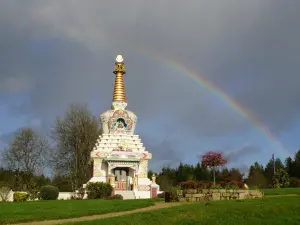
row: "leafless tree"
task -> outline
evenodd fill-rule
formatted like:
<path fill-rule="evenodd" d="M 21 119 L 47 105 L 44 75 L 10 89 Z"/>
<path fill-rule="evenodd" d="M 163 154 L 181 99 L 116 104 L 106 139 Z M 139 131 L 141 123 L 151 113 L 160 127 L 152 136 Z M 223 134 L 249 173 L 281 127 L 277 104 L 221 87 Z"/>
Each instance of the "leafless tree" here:
<path fill-rule="evenodd" d="M 52 162 L 53 168 L 56 174 L 58 174 L 71 177 L 73 190 L 77 190 L 82 187 L 83 184 L 86 183 L 91 176 L 91 172 L 90 154 L 100 134 L 97 121 L 88 109 L 86 105 L 76 104 L 72 104 L 66 112 L 63 118 L 58 117 L 55 122 L 52 132 L 52 136 L 57 146 Z"/>
<path fill-rule="evenodd" d="M 22 186 L 26 189 L 29 188 L 33 175 L 38 173 L 42 173 L 46 163 L 46 157 L 49 147 L 48 142 L 46 138 L 42 136 L 31 128 L 21 128 L 16 134 L 13 140 L 9 143 L 8 147 L 4 149 L 3 155 L 3 159 L 5 163 L 9 169 L 15 172 L 16 176 L 20 176 L 15 180 L 19 180 L 22 184 L 20 186 L 22 190 Z"/>

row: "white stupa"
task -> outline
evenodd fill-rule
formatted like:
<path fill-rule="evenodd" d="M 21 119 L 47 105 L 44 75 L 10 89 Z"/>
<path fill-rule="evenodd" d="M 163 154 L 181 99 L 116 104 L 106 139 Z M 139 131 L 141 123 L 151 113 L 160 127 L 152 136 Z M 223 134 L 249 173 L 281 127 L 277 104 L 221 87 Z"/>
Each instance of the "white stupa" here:
<path fill-rule="evenodd" d="M 152 159 L 152 154 L 147 151 L 138 135 L 134 134 L 137 118 L 133 112 L 126 110 L 127 102 L 125 95 L 123 76 L 125 73 L 123 58 L 121 55 L 118 55 L 115 64 L 114 73 L 116 76 L 113 94 L 112 109 L 105 112 L 100 116 L 102 134 L 99 138 L 91 154 L 91 157 L 93 161 L 93 177 L 87 182 L 109 182 L 114 188 L 114 194 L 119 194 L 123 195 L 124 199 L 141 198 L 150 198 L 156 195 L 159 190 L 159 186 L 147 178 L 148 172 L 148 160 Z"/>

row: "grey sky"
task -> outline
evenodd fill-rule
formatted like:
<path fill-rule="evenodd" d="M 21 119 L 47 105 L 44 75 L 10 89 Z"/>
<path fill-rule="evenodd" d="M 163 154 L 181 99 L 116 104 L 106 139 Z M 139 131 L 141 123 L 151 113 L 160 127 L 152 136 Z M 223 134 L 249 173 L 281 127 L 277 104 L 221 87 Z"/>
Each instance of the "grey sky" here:
<path fill-rule="evenodd" d="M 299 121 L 300 99 L 299 77 L 300 39 L 300 1 L 231 1 L 125 1 L 67 0 L 37 1 L 29 0 L 17 1 L 0 1 L 0 91 L 3 95 L 0 102 L 12 118 L 26 117 L 28 121 L 34 121 L 47 133 L 55 116 L 60 115 L 71 102 L 87 102 L 96 115 L 110 107 L 113 82 L 113 61 L 117 52 L 121 52 L 124 56 L 127 73 L 126 78 L 126 92 L 129 103 L 129 109 L 137 113 L 139 118 L 138 131 L 152 140 L 149 144 L 160 150 L 170 149 L 170 153 L 155 156 L 155 160 L 163 160 L 167 154 L 176 163 L 182 149 L 177 146 L 187 143 L 186 155 L 197 154 L 208 149 L 208 145 L 200 146 L 204 142 L 202 138 L 213 138 L 217 144 L 209 147 L 221 146 L 220 138 L 229 137 L 232 142 L 230 148 L 221 150 L 240 149 L 244 157 L 244 140 L 237 141 L 232 137 L 239 134 L 249 134 L 245 139 L 261 151 L 251 151 L 255 156 L 266 150 L 265 143 L 257 138 L 252 125 L 198 84 L 192 81 L 184 75 L 170 69 L 164 62 L 155 60 L 138 49 L 144 48 L 180 62 L 188 68 L 201 74 L 222 89 L 276 135 L 288 134 L 284 141 L 291 146 L 295 146 L 295 128 L 290 128 Z M 18 101 L 8 101 L 7 96 L 24 96 Z M 10 132 L 7 124 L 1 133 Z M 178 144 L 172 148 L 169 142 Z M 270 151 L 263 157 L 269 157 Z"/>

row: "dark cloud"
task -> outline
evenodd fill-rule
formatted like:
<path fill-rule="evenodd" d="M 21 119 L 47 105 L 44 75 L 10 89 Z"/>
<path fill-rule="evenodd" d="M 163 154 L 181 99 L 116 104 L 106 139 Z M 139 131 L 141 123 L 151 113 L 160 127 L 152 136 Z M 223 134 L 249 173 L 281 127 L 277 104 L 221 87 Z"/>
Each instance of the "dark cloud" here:
<path fill-rule="evenodd" d="M 241 159 L 242 158 L 244 158 L 250 155 L 250 156 L 253 155 L 258 154 L 262 152 L 262 149 L 259 147 L 251 145 L 246 145 L 241 148 L 235 150 L 227 151 L 226 151 L 222 154 L 224 154 L 224 158 L 229 162 L 227 163 L 234 163 Z"/>
<path fill-rule="evenodd" d="M 85 102 L 89 104 L 94 114 L 98 114 L 110 107 L 113 83 L 113 63 L 116 53 L 120 52 L 124 55 L 127 73 L 125 81 L 129 107 L 144 121 L 157 121 L 157 128 L 161 133 L 178 135 L 177 140 L 186 141 L 191 137 L 208 138 L 226 137 L 236 133 L 245 132 L 252 128 L 250 123 L 208 90 L 182 73 L 175 70 L 162 59 L 155 58 L 150 51 L 179 62 L 198 73 L 218 86 L 236 101 L 255 118 L 275 134 L 286 131 L 299 115 L 300 106 L 298 98 L 300 94 L 299 84 L 300 30 L 298 25 L 300 18 L 300 3 L 296 2 L 285 4 L 280 1 L 251 1 L 243 2 L 235 0 L 207 2 L 193 1 L 187 4 L 182 1 L 149 2 L 133 1 L 112 1 L 104 3 L 95 0 L 83 1 L 74 0 L 56 1 L 19 1 L 9 0 L 0 3 L 0 93 L 11 94 L 22 94 L 29 98 L 20 106 L 5 101 L 5 105 L 15 117 L 27 116 L 32 120 L 39 120 L 41 129 L 48 130 L 55 116 L 61 115 L 68 105 L 73 102 Z M 157 161 L 169 157 L 177 163 L 180 150 L 175 145 L 172 149 L 166 140 L 152 149 L 164 149 Z M 145 123 L 140 130 L 146 135 L 155 134 L 154 130 L 149 131 Z"/>
<path fill-rule="evenodd" d="M 173 167 L 178 165 L 179 163 L 184 161 L 184 158 L 180 152 L 176 151 L 176 141 L 174 141 L 170 138 L 165 138 L 161 141 L 157 141 L 157 139 L 152 139 L 146 136 L 142 135 L 141 137 L 143 141 L 147 151 L 151 152 L 152 154 L 152 159 L 149 164 L 149 168 L 154 171 L 158 171 L 160 170 L 162 166 L 166 166 Z"/>

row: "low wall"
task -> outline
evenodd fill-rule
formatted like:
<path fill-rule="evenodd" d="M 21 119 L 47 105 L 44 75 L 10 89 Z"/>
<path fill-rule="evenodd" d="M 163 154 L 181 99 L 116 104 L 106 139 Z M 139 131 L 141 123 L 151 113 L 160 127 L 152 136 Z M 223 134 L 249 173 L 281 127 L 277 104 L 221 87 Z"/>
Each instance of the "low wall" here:
<path fill-rule="evenodd" d="M 182 202 L 187 201 L 193 202 L 200 201 L 208 201 L 227 200 L 233 200 L 255 198 L 261 198 L 264 196 L 263 192 L 262 192 L 258 190 L 236 190 L 214 189 L 189 189 L 187 190 L 177 190 L 177 193 L 178 201 Z"/>
<path fill-rule="evenodd" d="M 146 199 L 150 198 L 150 191 L 137 191 L 139 192 L 135 192 L 135 195 L 136 199 Z M 70 200 L 73 195 L 74 197 L 74 192 L 59 192 L 58 200 Z M 8 201 L 11 202 L 13 201 L 13 196 L 14 192 L 12 191 L 11 190 L 8 197 Z M 160 193 L 162 193 L 162 191 L 158 191 L 158 195 Z M 85 200 L 87 197 L 87 195 L 85 195 L 84 198 Z M 2 200 L 0 196 L 0 198 L 0 203 Z M 26 193 L 25 191 L 24 193 Z M 37 198 L 36 200 L 38 200 Z"/>

